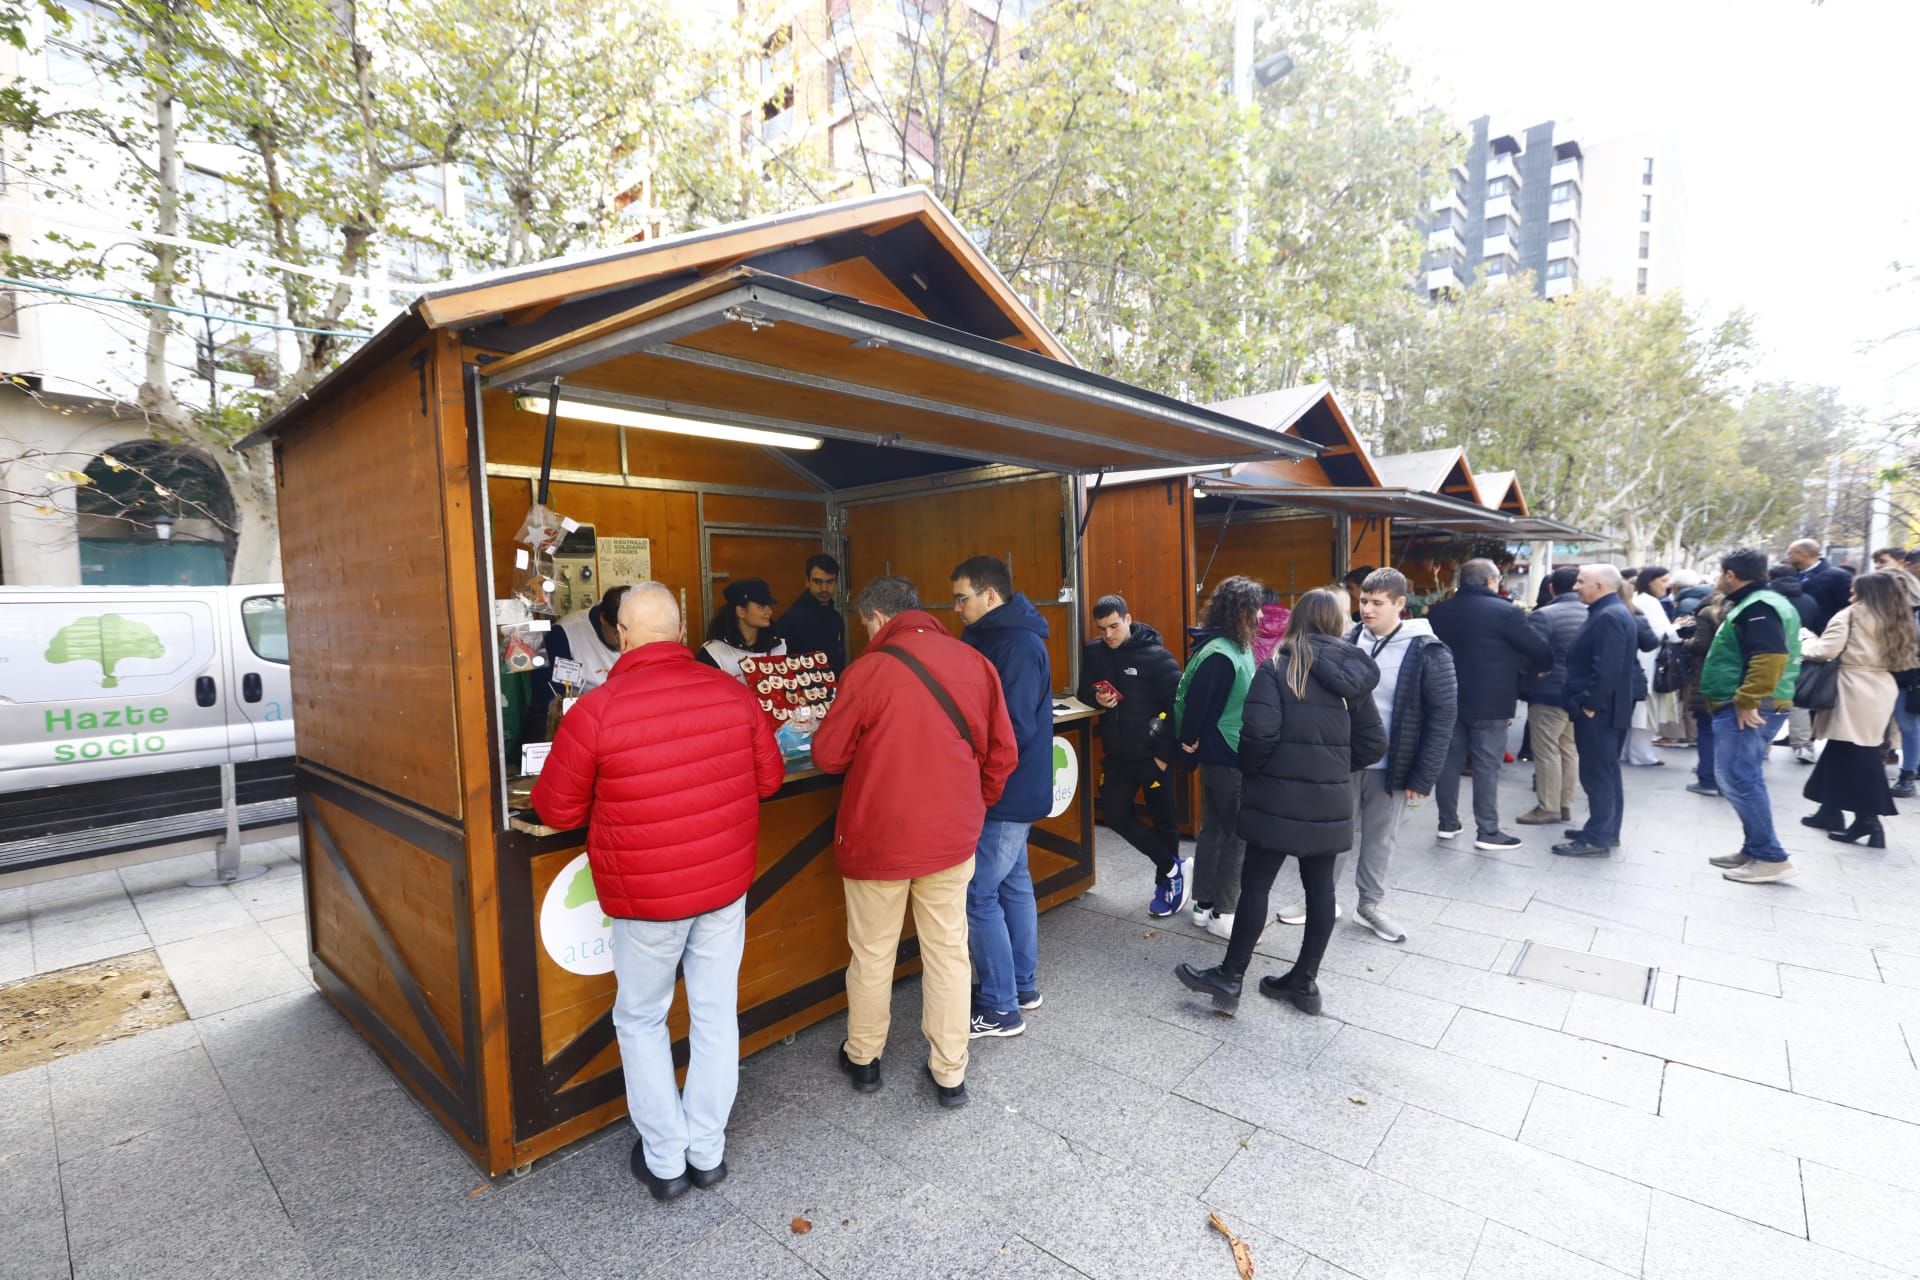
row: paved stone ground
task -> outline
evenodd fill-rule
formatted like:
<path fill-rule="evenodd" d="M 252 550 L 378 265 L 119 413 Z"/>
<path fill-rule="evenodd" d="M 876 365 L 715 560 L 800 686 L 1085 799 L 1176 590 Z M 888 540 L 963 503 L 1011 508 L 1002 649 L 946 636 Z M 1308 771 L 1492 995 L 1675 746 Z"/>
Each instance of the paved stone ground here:
<path fill-rule="evenodd" d="M 1920 1274 L 1920 839 L 1909 816 L 1891 822 L 1891 850 L 1847 849 L 1797 825 L 1802 770 L 1782 758 L 1771 765 L 1783 830 L 1803 875 L 1786 886 L 1735 886 L 1703 862 L 1738 840 L 1725 803 L 1686 795 L 1684 759 L 1630 774 L 1625 847 L 1608 861 L 1562 862 L 1545 851 L 1556 830 L 1526 829 L 1527 847 L 1494 857 L 1434 841 L 1431 804 L 1405 823 L 1392 904 L 1413 936 L 1393 947 L 1343 920 L 1327 959 L 1322 1019 L 1252 996 L 1227 1020 L 1174 984 L 1173 964 L 1218 957 L 1219 940 L 1145 918 L 1149 865 L 1103 831 L 1097 891 L 1042 918 L 1044 1005 L 1022 1039 L 977 1043 L 966 1110 L 940 1112 L 920 1071 L 917 983 L 901 986 L 885 1089 L 856 1097 L 833 1070 L 838 1018 L 745 1064 L 724 1186 L 657 1207 L 629 1179 L 624 1126 L 573 1147 L 526 1176 L 489 1185 L 309 986 L 294 862 L 268 847 L 274 874 L 227 891 L 179 888 L 204 857 L 0 893 L 0 973 L 9 977 L 157 944 L 193 1020 L 0 1080 L 0 1269 L 6 1276 L 273 1277 L 498 1276 L 1234 1278 L 1228 1245 L 1205 1225 L 1214 1210 L 1250 1242 L 1261 1280 L 1865 1278 Z M 1661 966 L 1655 1008 L 1504 977 L 1524 939 Z M 1269 926 L 1254 973 L 1283 970 L 1298 933 Z M 1508 770 L 1503 812 L 1524 808 L 1525 767 Z"/>

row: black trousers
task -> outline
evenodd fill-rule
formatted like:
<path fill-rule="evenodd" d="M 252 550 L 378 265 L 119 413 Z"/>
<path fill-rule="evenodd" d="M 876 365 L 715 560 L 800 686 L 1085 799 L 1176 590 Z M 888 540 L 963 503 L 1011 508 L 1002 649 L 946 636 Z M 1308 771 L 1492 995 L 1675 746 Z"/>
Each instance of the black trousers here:
<path fill-rule="evenodd" d="M 1287 854 L 1248 843 L 1242 870 L 1240 896 L 1224 966 L 1231 972 L 1243 975 L 1251 959 L 1255 945 L 1268 920 L 1270 889 Z M 1307 918 L 1292 975 L 1303 980 L 1315 980 L 1334 926 L 1336 857 L 1330 854 L 1296 858 L 1307 907 Z"/>
<path fill-rule="evenodd" d="M 1107 826 L 1152 860 L 1159 875 L 1165 876 L 1172 871 L 1178 854 L 1179 838 L 1174 787 L 1177 773 L 1170 767 L 1162 772 L 1151 760 L 1134 761 L 1108 756 L 1103 757 L 1103 775 L 1100 791 L 1101 817 Z M 1135 794 L 1143 791 L 1151 825 L 1141 820 L 1135 809 Z"/>
<path fill-rule="evenodd" d="M 1620 755 L 1628 731 L 1613 728 L 1596 717 L 1589 717 L 1577 709 L 1573 713 L 1576 749 L 1578 753 L 1580 783 L 1588 799 L 1589 816 L 1582 830 L 1589 843 L 1604 845 L 1618 843 L 1623 817 L 1624 799 Z"/>

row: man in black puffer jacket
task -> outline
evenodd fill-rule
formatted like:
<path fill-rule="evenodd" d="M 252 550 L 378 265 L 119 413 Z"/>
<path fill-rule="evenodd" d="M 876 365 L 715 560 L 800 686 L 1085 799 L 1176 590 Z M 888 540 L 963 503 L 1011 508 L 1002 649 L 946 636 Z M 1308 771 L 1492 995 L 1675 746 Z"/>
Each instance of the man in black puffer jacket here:
<path fill-rule="evenodd" d="M 1428 615 L 1435 632 L 1453 653 L 1458 683 L 1458 715 L 1453 740 L 1437 784 L 1440 839 L 1450 839 L 1461 833 L 1458 806 L 1461 773 L 1470 757 L 1473 771 L 1473 805 L 1476 822 L 1475 849 L 1497 851 L 1519 847 L 1521 841 L 1499 829 L 1497 789 L 1509 726 L 1515 714 L 1522 674 L 1549 672 L 1553 653 L 1517 606 L 1495 594 L 1499 571 L 1491 560 L 1473 559 L 1461 564 L 1456 595 L 1434 607 Z"/>
<path fill-rule="evenodd" d="M 1102 710 L 1099 726 L 1103 750 L 1100 795 L 1101 816 L 1106 824 L 1154 862 L 1158 878 L 1165 879 L 1173 872 L 1178 855 L 1179 837 L 1171 761 L 1174 748 L 1172 718 L 1181 668 L 1153 627 L 1132 620 L 1125 600 L 1116 594 L 1099 598 L 1092 611 L 1097 639 L 1083 647 L 1078 699 Z M 1143 791 L 1151 825 L 1141 820 L 1134 810 L 1135 795 Z"/>
<path fill-rule="evenodd" d="M 1579 571 L 1571 565 L 1555 569 L 1547 583 L 1551 598 L 1528 617 L 1529 624 L 1550 646 L 1554 663 L 1548 675 L 1530 677 L 1525 684 L 1525 695 L 1529 705 L 1529 726 L 1535 766 L 1534 783 L 1536 807 L 1515 820 L 1523 825 L 1544 825 L 1571 821 L 1571 803 L 1579 773 L 1572 718 L 1563 703 L 1568 653 L 1588 617 L 1587 608 L 1572 591 Z"/>

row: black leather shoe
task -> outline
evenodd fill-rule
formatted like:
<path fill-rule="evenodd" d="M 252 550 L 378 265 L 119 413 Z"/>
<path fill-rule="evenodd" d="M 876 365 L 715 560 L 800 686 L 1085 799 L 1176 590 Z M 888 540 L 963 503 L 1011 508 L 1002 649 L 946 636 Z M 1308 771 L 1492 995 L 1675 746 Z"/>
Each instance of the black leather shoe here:
<path fill-rule="evenodd" d="M 938 1104 L 944 1108 L 958 1108 L 966 1105 L 969 1100 L 964 1081 L 959 1084 L 951 1086 L 941 1085 L 934 1076 L 929 1063 L 925 1069 L 928 1077 L 935 1087 Z"/>
<path fill-rule="evenodd" d="M 1566 840 L 1570 842 L 1592 844 L 1605 849 L 1610 849 L 1618 847 L 1618 841 L 1607 842 L 1603 847 L 1597 842 L 1590 840 L 1583 829 L 1575 828 L 1567 828 L 1564 833 Z"/>
<path fill-rule="evenodd" d="M 702 1189 L 708 1189 L 724 1181 L 729 1174 L 724 1159 L 710 1169 L 702 1169 L 689 1163 L 687 1175 L 693 1186 Z"/>
<path fill-rule="evenodd" d="M 653 1174 L 645 1163 L 642 1141 L 636 1139 L 630 1155 L 630 1168 L 635 1177 L 643 1183 L 656 1201 L 666 1202 L 677 1198 L 690 1190 L 693 1184 L 686 1171 L 671 1179 L 662 1179 Z"/>
<path fill-rule="evenodd" d="M 839 1066 L 850 1078 L 855 1092 L 870 1093 L 877 1091 L 882 1086 L 879 1058 L 867 1064 L 856 1064 L 849 1058 L 843 1044 L 839 1050 Z"/>
<path fill-rule="evenodd" d="M 1258 984 L 1261 994 L 1273 999 L 1290 1002 L 1303 1013 L 1316 1016 L 1322 1012 L 1322 998 L 1315 981 L 1294 979 L 1290 976 L 1264 976 Z"/>
<path fill-rule="evenodd" d="M 1242 976 L 1230 973 L 1221 965 L 1198 970 L 1190 964 L 1183 963 L 1175 967 L 1175 977 L 1189 990 L 1212 997 L 1215 1008 L 1228 1012 L 1235 1011 L 1243 989 Z"/>
<path fill-rule="evenodd" d="M 1843 812 L 1823 805 L 1813 814 L 1804 816 L 1799 820 L 1803 826 L 1833 832 L 1845 829 L 1847 825 Z"/>
<path fill-rule="evenodd" d="M 1592 843 L 1584 839 L 1577 838 L 1564 843 L 1552 846 L 1551 852 L 1555 855 L 1569 857 L 1608 857 L 1609 847 Z"/>

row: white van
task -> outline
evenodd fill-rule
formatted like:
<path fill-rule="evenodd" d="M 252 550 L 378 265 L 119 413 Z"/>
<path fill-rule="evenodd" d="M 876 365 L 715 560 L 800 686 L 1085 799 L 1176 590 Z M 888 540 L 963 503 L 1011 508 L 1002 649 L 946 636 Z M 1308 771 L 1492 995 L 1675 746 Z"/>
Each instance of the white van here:
<path fill-rule="evenodd" d="M 235 763 L 245 826 L 290 821 L 294 740 L 283 590 L 278 584 L 193 588 L 0 588 L 0 871 L 201 835 L 220 829 L 219 765 Z"/>

